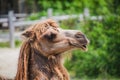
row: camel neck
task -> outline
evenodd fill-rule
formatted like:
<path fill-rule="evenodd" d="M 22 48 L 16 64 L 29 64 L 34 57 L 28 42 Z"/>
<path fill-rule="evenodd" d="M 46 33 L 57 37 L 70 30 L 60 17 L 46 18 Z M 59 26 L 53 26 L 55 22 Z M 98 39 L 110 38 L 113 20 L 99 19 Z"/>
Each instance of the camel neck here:
<path fill-rule="evenodd" d="M 31 57 L 32 58 L 36 60 L 34 60 L 35 62 L 40 64 L 40 62 L 42 65 L 46 65 L 47 62 L 47 64 L 52 64 L 53 66 L 57 64 L 57 65 L 60 64 L 61 59 L 61 55 L 54 55 L 53 54 L 54 58 L 50 57 L 52 58 L 49 58 L 41 54 L 43 53 L 39 52 L 39 50 L 35 49 L 32 50 L 31 48 L 32 51 L 30 52 L 32 52 Z M 45 64 L 43 64 L 41 63 L 45 63 Z"/>
<path fill-rule="evenodd" d="M 43 54 L 41 53 L 37 50 L 35 49 L 31 49 L 31 53 L 29 58 L 29 62 L 30 66 L 29 64 L 28 69 L 30 72 L 29 76 L 30 74 L 30 79 L 34 79 L 34 74 L 37 74 L 37 72 L 46 75 L 44 76 L 48 76 L 48 78 L 51 78 L 56 72 L 54 68 L 61 65 L 60 60 L 61 56 L 60 58 L 60 55 L 56 55 L 55 58 L 55 59 L 50 58 L 49 60 L 46 56 L 41 55 Z"/>

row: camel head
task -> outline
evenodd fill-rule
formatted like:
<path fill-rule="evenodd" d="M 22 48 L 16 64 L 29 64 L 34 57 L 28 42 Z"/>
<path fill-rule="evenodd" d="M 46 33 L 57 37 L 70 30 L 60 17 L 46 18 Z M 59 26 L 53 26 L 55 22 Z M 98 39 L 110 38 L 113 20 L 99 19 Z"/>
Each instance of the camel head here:
<path fill-rule="evenodd" d="M 84 35 L 81 31 L 77 30 L 64 30 L 60 28 L 54 20 L 50 19 L 49 18 L 48 20 L 38 23 L 34 25 L 29 28 L 22 34 L 29 43 L 30 41 L 31 47 L 32 47 L 40 51 L 44 56 L 48 56 L 53 55 L 60 54 L 64 52 L 72 49 L 77 48 L 81 49 L 85 51 L 87 50 L 87 46 L 89 42 L 90 41 L 86 38 L 85 33 Z"/>

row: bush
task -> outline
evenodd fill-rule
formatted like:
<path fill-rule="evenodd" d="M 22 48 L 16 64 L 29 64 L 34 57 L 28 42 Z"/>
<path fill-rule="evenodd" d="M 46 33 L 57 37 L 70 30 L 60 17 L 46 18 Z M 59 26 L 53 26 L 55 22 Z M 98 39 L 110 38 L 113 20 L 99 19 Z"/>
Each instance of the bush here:
<path fill-rule="evenodd" d="M 118 17 L 111 15 L 103 17 L 105 19 L 101 21 L 95 21 L 87 20 L 84 22 L 77 23 L 75 22 L 79 20 L 75 20 L 71 21 L 73 23 L 71 27 L 69 24 L 69 21 L 64 22 L 66 26 L 68 22 L 69 28 L 70 28 L 74 26 L 75 29 L 79 29 L 87 35 L 88 39 L 90 39 L 90 45 L 88 46 L 89 50 L 86 52 L 75 50 L 77 51 L 73 51 L 72 56 L 73 57 L 69 60 L 66 60 L 65 65 L 73 78 L 75 77 L 79 78 L 86 77 L 86 76 L 90 78 L 96 78 L 100 76 L 100 77 L 108 79 L 111 79 L 111 75 L 113 77 L 118 77 L 119 79 L 120 71 L 120 62 L 119 64 L 120 58 L 120 53 L 119 55 L 120 46 L 119 48 L 120 42 L 119 38 L 120 36 L 120 26 L 119 28 L 120 22 L 120 16 L 116 16 Z M 63 26 L 63 22 L 62 25 L 60 26 Z"/>

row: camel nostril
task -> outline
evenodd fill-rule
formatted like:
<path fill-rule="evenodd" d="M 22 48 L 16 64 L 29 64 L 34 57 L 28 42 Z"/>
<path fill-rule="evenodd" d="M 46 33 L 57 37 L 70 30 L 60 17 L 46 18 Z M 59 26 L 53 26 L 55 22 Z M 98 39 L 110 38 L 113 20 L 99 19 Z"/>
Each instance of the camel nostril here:
<path fill-rule="evenodd" d="M 77 38 L 84 38 L 81 36 L 74 36 Z"/>
<path fill-rule="evenodd" d="M 75 37 L 78 38 L 83 38 L 86 37 L 82 34 L 76 34 Z"/>

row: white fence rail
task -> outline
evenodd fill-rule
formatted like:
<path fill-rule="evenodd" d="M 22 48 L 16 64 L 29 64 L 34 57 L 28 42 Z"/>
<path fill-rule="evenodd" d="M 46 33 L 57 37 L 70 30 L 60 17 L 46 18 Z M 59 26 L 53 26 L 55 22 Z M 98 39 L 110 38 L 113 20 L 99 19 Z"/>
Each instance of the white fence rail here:
<path fill-rule="evenodd" d="M 45 17 L 40 18 L 42 19 L 36 20 L 30 21 L 32 20 L 28 21 L 16 21 L 15 22 L 16 18 L 13 12 L 14 11 L 9 11 L 8 15 L 8 19 L 0 19 L 0 23 L 2 23 L 2 26 L 8 26 L 9 28 L 10 36 L 9 34 L 10 38 L 10 41 L 9 39 L 10 43 L 10 47 L 13 48 L 15 47 L 14 30 L 16 30 L 13 28 L 18 27 L 29 25 L 34 24 L 43 20 L 48 19 L 46 18 L 51 18 L 57 21 L 66 20 L 70 18 L 77 18 L 81 21 L 85 20 L 84 19 L 84 18 L 88 18 L 92 20 L 102 20 L 102 16 L 90 16 L 89 11 L 86 7 L 84 10 L 84 13 L 79 15 L 65 15 L 57 16 L 53 16 L 52 13 L 53 10 L 51 8 L 49 9 L 48 10 L 48 15 L 49 16 Z"/>

